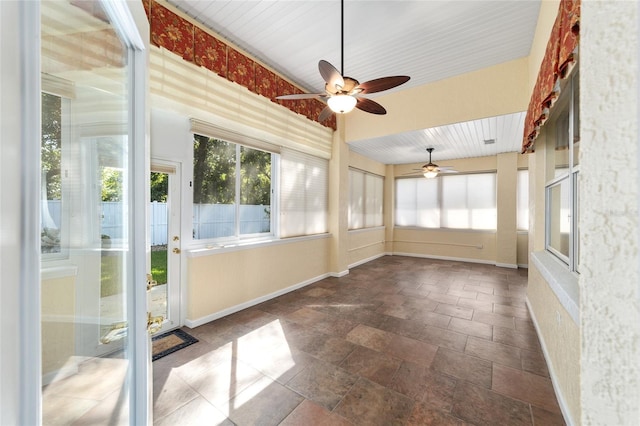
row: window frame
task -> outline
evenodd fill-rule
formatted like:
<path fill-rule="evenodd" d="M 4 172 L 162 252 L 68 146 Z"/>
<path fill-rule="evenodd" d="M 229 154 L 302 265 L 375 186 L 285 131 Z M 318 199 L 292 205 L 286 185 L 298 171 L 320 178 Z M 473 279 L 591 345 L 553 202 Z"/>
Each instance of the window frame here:
<path fill-rule="evenodd" d="M 375 228 L 384 226 L 384 176 L 373 173 L 353 167 L 349 167 L 349 193 L 348 216 L 348 231 Z M 354 214 L 352 211 L 353 187 L 352 174 L 357 174 L 362 176 L 362 184 L 361 193 L 363 197 L 363 202 L 361 207 L 361 211 L 355 212 L 361 219 L 361 226 L 352 226 L 353 222 L 352 218 Z M 367 202 L 370 197 L 380 195 L 380 203 L 373 207 L 376 211 L 379 206 L 379 218 L 377 211 L 372 212 L 368 211 L 371 207 Z M 372 177 L 380 181 L 380 193 L 376 195 L 377 188 L 377 184 L 371 189 L 367 183 L 367 177 Z M 374 215 L 373 224 L 368 224 L 368 219 L 369 215 Z M 367 192 L 370 190 L 375 193 Z"/>
<path fill-rule="evenodd" d="M 580 140 L 575 140 L 577 128 L 579 130 L 579 107 L 576 102 L 579 97 L 579 73 L 577 67 L 563 87 L 552 122 L 555 127 L 548 130 L 556 136 L 548 139 L 546 147 L 549 152 L 549 157 L 555 154 L 558 147 L 568 150 L 567 168 L 557 168 L 555 163 L 548 159 L 547 163 L 551 170 L 550 177 L 545 184 L 545 250 L 552 254 L 567 266 L 570 272 L 579 274 L 579 206 L 578 202 L 579 190 L 578 186 L 580 169 L 580 165 L 576 158 Z M 552 246 L 551 239 L 551 191 L 566 179 L 568 183 L 569 232 L 568 241 L 568 255 L 565 255 Z M 564 124 L 567 128 L 567 144 L 558 145 L 560 131 L 559 124 Z"/>
<path fill-rule="evenodd" d="M 403 228 L 410 228 L 432 230 L 446 230 L 470 232 L 491 232 L 495 233 L 497 230 L 497 218 L 495 228 L 488 229 L 484 229 L 468 227 L 464 228 L 458 227 L 445 227 L 441 225 L 445 223 L 443 207 L 443 180 L 450 176 L 439 175 L 434 178 L 437 183 L 437 192 L 436 203 L 438 211 L 438 219 L 440 226 L 436 227 L 431 227 L 421 226 L 417 224 L 405 225 L 398 224 L 398 215 L 397 211 L 398 205 L 398 193 L 397 186 L 399 180 L 415 180 L 419 181 L 427 178 L 421 177 L 396 177 L 395 182 L 394 218 L 394 227 Z M 484 170 L 470 173 L 458 173 L 454 176 L 492 175 L 494 178 L 494 192 L 496 200 L 495 212 L 497 217 L 497 171 L 493 170 Z"/>
<path fill-rule="evenodd" d="M 268 144 L 258 147 L 254 146 L 250 143 L 242 143 L 231 140 L 235 138 L 215 136 L 210 135 L 211 132 L 200 132 L 192 130 L 191 134 L 192 138 L 192 164 L 195 159 L 193 152 L 194 143 L 197 136 L 209 139 L 216 139 L 234 145 L 235 156 L 234 177 L 235 194 L 233 204 L 235 208 L 234 221 L 234 235 L 206 238 L 195 238 L 194 209 L 195 204 L 192 197 L 191 207 L 192 211 L 192 221 L 191 225 L 192 233 L 192 242 L 197 246 L 203 246 L 207 247 L 213 245 L 220 246 L 224 246 L 235 243 L 241 243 L 265 241 L 271 240 L 278 235 L 278 227 L 276 218 L 279 217 L 278 208 L 279 204 L 278 200 L 279 194 L 277 190 L 279 181 L 279 153 L 265 149 Z M 242 148 L 246 148 L 261 151 L 270 154 L 271 159 L 270 170 L 270 203 L 269 232 L 263 232 L 240 234 L 241 226 L 240 221 L 242 166 L 242 159 L 240 155 Z M 191 188 L 193 193 L 193 185 Z"/>

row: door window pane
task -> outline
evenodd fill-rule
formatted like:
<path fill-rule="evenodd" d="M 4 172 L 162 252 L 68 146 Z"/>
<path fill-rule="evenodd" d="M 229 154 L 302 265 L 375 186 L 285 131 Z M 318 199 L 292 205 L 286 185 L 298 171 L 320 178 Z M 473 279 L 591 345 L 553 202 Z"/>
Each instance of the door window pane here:
<path fill-rule="evenodd" d="M 570 218 L 569 178 L 567 177 L 548 188 L 547 198 L 548 202 L 548 226 L 547 235 L 548 246 L 556 252 L 568 258 L 569 254 L 569 240 L 571 223 Z"/>
<path fill-rule="evenodd" d="M 42 99 L 42 224 L 41 311 L 43 424 L 65 423 L 129 424 L 132 347 L 129 343 L 129 307 L 132 289 L 129 277 L 133 275 L 130 226 L 132 185 L 129 130 L 130 82 L 129 52 L 100 2 L 42 1 L 41 6 L 41 45 Z"/>

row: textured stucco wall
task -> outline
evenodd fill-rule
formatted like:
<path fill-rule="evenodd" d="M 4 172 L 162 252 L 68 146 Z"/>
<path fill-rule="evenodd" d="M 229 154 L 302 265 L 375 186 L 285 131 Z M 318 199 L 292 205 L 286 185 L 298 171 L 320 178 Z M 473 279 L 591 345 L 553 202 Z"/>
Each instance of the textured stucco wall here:
<path fill-rule="evenodd" d="M 638 226 L 638 6 L 637 1 L 589 1 L 582 2 L 581 25 L 581 167 L 582 183 L 580 204 L 581 254 L 581 321 L 582 355 L 581 373 L 582 387 L 582 424 L 637 425 L 640 421 L 640 328 Z"/>

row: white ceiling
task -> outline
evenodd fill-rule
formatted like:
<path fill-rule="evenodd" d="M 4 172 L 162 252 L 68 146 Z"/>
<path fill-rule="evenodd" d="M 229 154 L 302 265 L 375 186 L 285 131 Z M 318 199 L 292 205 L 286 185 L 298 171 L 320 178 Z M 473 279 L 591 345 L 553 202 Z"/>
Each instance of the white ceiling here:
<path fill-rule="evenodd" d="M 418 1 L 398 0 L 376 1 L 346 0 L 344 6 L 344 74 L 362 82 L 376 78 L 395 75 L 409 75 L 411 80 L 394 91 L 403 90 L 527 56 L 531 47 L 541 0 L 476 0 Z M 318 60 L 325 59 L 341 70 L 340 37 L 340 0 L 311 1 L 289 0 L 167 0 L 190 16 L 310 92 L 323 92 L 324 82 L 318 71 Z M 524 114 L 504 116 L 349 143 L 353 150 L 387 164 L 415 163 L 428 158 L 426 146 L 435 146 L 434 159 L 451 159 L 495 154 L 499 152 L 520 151 Z M 484 145 L 484 139 L 497 139 L 493 146 Z"/>

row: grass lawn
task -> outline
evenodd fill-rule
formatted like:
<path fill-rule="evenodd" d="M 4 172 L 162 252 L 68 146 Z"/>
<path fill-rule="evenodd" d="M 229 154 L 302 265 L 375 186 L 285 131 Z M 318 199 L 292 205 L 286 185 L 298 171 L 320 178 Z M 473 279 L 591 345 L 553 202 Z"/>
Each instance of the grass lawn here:
<path fill-rule="evenodd" d="M 117 252 L 112 252 L 107 255 L 103 254 L 101 258 L 101 297 L 104 297 L 120 293 L 122 292 L 122 254 Z M 167 251 L 151 251 L 151 273 L 158 284 L 165 284 L 167 281 Z"/>

